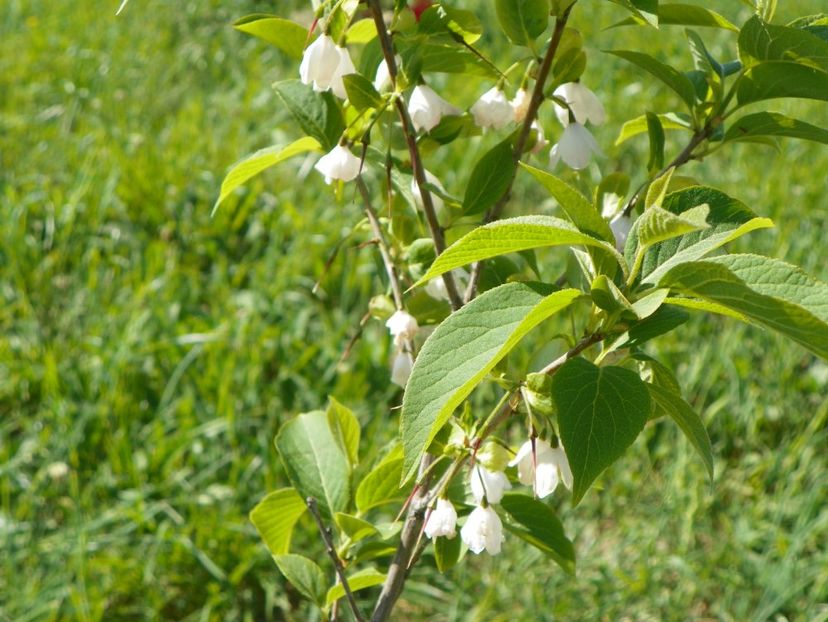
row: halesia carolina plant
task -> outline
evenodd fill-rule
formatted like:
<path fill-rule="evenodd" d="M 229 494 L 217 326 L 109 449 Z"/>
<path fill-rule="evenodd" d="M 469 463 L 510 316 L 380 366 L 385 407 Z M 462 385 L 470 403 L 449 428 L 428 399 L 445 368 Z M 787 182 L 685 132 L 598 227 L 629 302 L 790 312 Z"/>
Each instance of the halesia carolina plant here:
<path fill-rule="evenodd" d="M 285 579 L 326 616 L 336 618 L 346 607 L 354 620 L 390 620 L 413 564 L 434 562 L 442 573 L 467 560 L 466 551 L 497 556 L 504 548 L 536 547 L 567 572 L 575 572 L 575 549 L 560 523 L 559 511 L 573 512 L 604 471 L 623 457 L 651 419 L 668 418 L 684 433 L 711 479 L 715 462 L 703 419 L 682 396 L 681 379 L 657 358 L 657 339 L 681 328 L 691 314 L 709 313 L 776 332 L 798 344 L 811 362 L 828 357 L 828 286 L 779 258 L 727 251 L 731 242 L 772 227 L 763 203 L 750 207 L 714 187 L 715 180 L 695 180 L 693 163 L 745 141 L 765 143 L 783 138 L 828 142 L 828 129 L 775 111 L 778 101 L 796 97 L 828 102 L 828 16 L 814 16 L 777 24 L 767 2 L 739 27 L 714 9 L 717 2 L 696 6 L 602 0 L 495 1 L 498 23 L 488 24 L 450 2 L 315 2 L 313 23 L 293 23 L 288 16 L 252 16 L 239 22 L 302 64 L 274 86 L 277 99 L 292 116 L 292 142 L 262 150 L 236 165 L 223 182 L 217 208 L 253 175 L 299 154 L 312 159 L 331 187 L 329 197 L 362 212 L 349 236 L 363 237 L 378 253 L 382 286 L 366 307 L 387 344 L 387 381 L 403 387 L 387 416 L 399 419 L 399 438 L 382 452 L 363 436 L 360 418 L 332 397 L 326 410 L 300 414 L 283 424 L 274 441 L 286 474 L 283 488 L 270 492 L 250 515 Z M 640 41 L 665 42 L 678 25 L 688 28 L 685 63 L 674 67 L 639 49 L 600 52 L 624 61 L 673 103 L 667 114 L 648 113 L 649 100 L 630 96 L 628 110 L 604 110 L 578 23 L 589 20 L 596 5 L 618 13 L 619 25 L 641 29 Z M 649 154 L 640 161 L 616 159 L 607 131 L 610 124 L 621 126 L 618 142 L 648 140 Z M 695 29 L 701 24 L 730 36 L 727 57 L 715 57 Z M 298 521 L 320 531 L 318 548 L 291 548 L 291 534 Z M 516 183 L 549 197 L 545 203 L 519 204 L 511 200 Z M 439 166 L 444 153 L 460 153 L 461 166 L 450 171 Z M 671 153 L 664 138 L 668 128 L 684 145 Z M 321 178 L 303 180 L 327 192 Z"/>

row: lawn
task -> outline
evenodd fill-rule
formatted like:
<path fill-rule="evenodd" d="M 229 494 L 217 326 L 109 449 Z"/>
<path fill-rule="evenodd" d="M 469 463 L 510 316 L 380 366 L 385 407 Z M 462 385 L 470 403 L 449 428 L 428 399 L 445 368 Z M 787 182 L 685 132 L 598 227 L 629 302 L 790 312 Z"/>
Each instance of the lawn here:
<path fill-rule="evenodd" d="M 323 406 L 329 393 L 354 409 L 377 447 L 393 436 L 400 395 L 387 381 L 391 347 L 380 322 L 371 322 L 343 358 L 384 275 L 364 234 L 345 238 L 361 211 L 348 195 L 336 199 L 303 159 L 253 181 L 210 216 L 226 168 L 257 148 L 298 138 L 269 87 L 297 70 L 276 50 L 229 27 L 241 15 L 306 6 L 306 2 L 132 0 L 119 18 L 116 1 L 3 0 L 0 11 L 0 620 L 305 620 L 312 617 L 280 575 L 246 515 L 261 497 L 287 483 L 271 441 L 280 424 L 294 414 Z M 828 364 L 758 328 L 698 315 L 686 329 L 658 342 L 652 351 L 676 369 L 688 399 L 703 415 L 715 449 L 716 475 L 711 485 L 688 442 L 669 421 L 654 422 L 576 509 L 563 499 L 558 509 L 578 552 L 578 577 L 569 577 L 534 550 L 510 540 L 503 556 L 470 558 L 443 576 L 428 558 L 416 569 L 400 604 L 399 620 L 828 620 Z M 782 140 L 779 150 L 745 144 L 688 166 L 686 172 L 710 181 L 775 221 L 778 228 L 735 244 L 781 257 L 828 281 L 826 146 Z M 608 155 L 600 168 L 629 170 L 646 149 L 645 137 L 613 148 L 616 131 L 632 111 L 668 112 L 675 101 L 651 80 L 600 49 L 640 49 L 692 65 L 681 28 L 601 30 L 623 16 L 605 1 L 582 0 L 573 20 L 589 42 L 590 64 L 584 79 L 603 98 L 611 120 L 596 135 Z M 462 196 L 462 146 L 429 154 L 428 165 L 454 194 Z M 828 125 L 825 103 L 801 103 L 783 108 L 815 124 Z M 822 0 L 780 2 L 779 20 L 824 9 Z M 733 37 L 705 30 L 712 49 L 726 58 L 736 54 Z M 537 203 L 538 192 L 522 178 L 512 212 Z M 482 84 L 455 84 L 458 102 L 468 106 L 485 89 Z M 732 0 L 724 12 L 734 21 L 747 18 L 743 3 Z M 295 537 L 299 547 L 316 537 L 309 523 Z M 671 137 L 668 154 L 682 147 Z"/>

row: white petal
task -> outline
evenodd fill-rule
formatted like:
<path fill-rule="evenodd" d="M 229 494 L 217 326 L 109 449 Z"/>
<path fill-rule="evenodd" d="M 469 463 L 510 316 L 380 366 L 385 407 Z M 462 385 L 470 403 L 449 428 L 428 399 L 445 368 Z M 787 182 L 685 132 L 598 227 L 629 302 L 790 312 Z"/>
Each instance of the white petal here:
<path fill-rule="evenodd" d="M 525 89 L 520 89 L 510 103 L 512 107 L 515 121 L 518 122 L 522 122 L 525 118 L 531 102 L 531 94 Z"/>
<path fill-rule="evenodd" d="M 338 145 L 319 160 L 314 167 L 318 171 L 324 175 L 327 183 L 336 180 L 351 181 L 359 174 L 361 163 L 360 158 L 356 157 L 346 146 Z"/>
<path fill-rule="evenodd" d="M 423 207 L 422 195 L 418 186 L 416 179 L 412 179 L 411 186 L 411 191 L 418 206 L 422 209 Z M 424 170 L 426 179 L 428 183 L 434 186 L 444 193 L 446 192 L 439 180 L 433 174 L 427 170 Z M 438 195 L 431 191 L 432 204 L 434 205 L 435 210 L 440 211 L 444 206 L 444 202 Z"/>
<path fill-rule="evenodd" d="M 560 480 L 558 466 L 556 463 L 545 461 L 539 461 L 536 471 L 535 478 L 534 488 L 536 496 L 542 499 L 554 492 Z"/>
<path fill-rule="evenodd" d="M 418 85 L 413 91 L 409 100 L 408 110 L 413 122 L 415 129 L 429 131 L 438 125 L 443 115 L 456 115 L 462 112 L 450 104 L 439 96 L 428 85 Z"/>
<path fill-rule="evenodd" d="M 336 50 L 339 57 L 339 62 L 331 77 L 330 85 L 333 93 L 341 99 L 347 99 L 347 93 L 344 85 L 343 76 L 356 73 L 356 71 L 347 48 L 337 46 Z"/>
<path fill-rule="evenodd" d="M 549 156 L 549 169 L 555 169 L 560 162 L 561 158 L 559 151 L 559 147 L 557 143 L 551 148 Z"/>
<path fill-rule="evenodd" d="M 403 310 L 397 310 L 385 323 L 397 346 L 401 346 L 407 341 L 414 339 L 419 328 L 417 320 L 411 315 Z"/>
<path fill-rule="evenodd" d="M 615 237 L 616 243 L 616 247 L 619 252 L 623 252 L 625 247 L 626 241 L 632 226 L 632 220 L 628 217 L 621 214 L 610 223 L 610 228 Z"/>
<path fill-rule="evenodd" d="M 565 450 L 561 443 L 557 448 L 551 449 L 554 454 L 554 459 L 558 467 L 561 479 L 568 490 L 572 490 L 573 476 Z"/>
<path fill-rule="evenodd" d="M 566 127 L 562 135 L 558 144 L 558 152 L 563 160 L 572 168 L 578 170 L 585 168 L 589 164 L 592 152 L 601 154 L 600 148 L 590 132 L 581 124 L 576 122 L 571 124 Z"/>
<path fill-rule="evenodd" d="M 391 379 L 393 383 L 405 389 L 405 387 L 410 376 L 414 364 L 413 357 L 410 352 L 397 352 L 393 361 Z"/>
<path fill-rule="evenodd" d="M 390 73 L 388 66 L 384 58 L 379 64 L 377 68 L 373 84 L 375 89 L 379 92 L 381 92 L 386 89 L 390 88 L 391 84 Z"/>
<path fill-rule="evenodd" d="M 478 554 L 485 550 L 491 555 L 498 554 L 501 549 L 501 545 L 504 540 L 502 523 L 496 512 L 490 507 L 476 507 L 467 518 L 466 522 L 461 530 L 461 539 L 473 553 Z"/>
<path fill-rule="evenodd" d="M 313 84 L 314 90 L 319 91 L 327 90 L 330 86 L 331 80 L 339 65 L 341 59 L 336 45 L 330 37 L 323 34 L 305 49 L 300 67 L 300 80 L 306 84 Z"/>
<path fill-rule="evenodd" d="M 495 87 L 488 91 L 474 104 L 470 110 L 474 118 L 477 125 L 482 128 L 500 129 L 506 126 L 513 120 L 514 114 L 513 110 L 503 91 Z"/>
<path fill-rule="evenodd" d="M 511 488 L 511 484 L 506 476 L 503 472 L 493 472 L 478 464 L 472 470 L 470 481 L 472 494 L 476 502 L 480 503 L 485 497 L 489 503 L 499 503 L 503 497 L 504 491 Z"/>
<path fill-rule="evenodd" d="M 430 538 L 442 536 L 452 538 L 456 536 L 456 530 L 457 514 L 453 505 L 447 499 L 439 498 L 435 508 L 431 513 L 424 529 L 425 534 Z"/>
<path fill-rule="evenodd" d="M 548 146 L 548 141 L 546 140 L 544 132 L 542 127 L 536 119 L 532 124 L 530 128 L 535 129 L 537 134 L 536 138 L 536 142 L 531 151 L 534 154 L 540 153 L 542 151 Z"/>

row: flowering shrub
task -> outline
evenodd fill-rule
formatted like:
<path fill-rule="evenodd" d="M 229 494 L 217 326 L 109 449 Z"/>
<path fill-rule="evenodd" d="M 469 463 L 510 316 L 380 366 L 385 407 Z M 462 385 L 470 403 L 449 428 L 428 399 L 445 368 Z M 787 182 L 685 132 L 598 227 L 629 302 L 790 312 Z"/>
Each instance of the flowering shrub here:
<path fill-rule="evenodd" d="M 536 546 L 569 573 L 575 570 L 575 550 L 547 498 L 568 493 L 576 505 L 603 471 L 622 456 L 651 418 L 669 417 L 681 428 L 712 478 L 714 456 L 701 418 L 682 397 L 679 379 L 647 351 L 650 341 L 681 327 L 691 312 L 715 313 L 777 331 L 818 356 L 828 357 L 828 287 L 779 259 L 724 251 L 730 241 L 774 225 L 737 200 L 676 170 L 739 141 L 765 142 L 781 136 L 828 143 L 827 130 L 756 106 L 784 97 L 828 100 L 828 16 L 810 16 L 786 25 L 773 25 L 773 4 L 757 0 L 756 13 L 740 28 L 709 8 L 638 0 L 610 0 L 628 13 L 621 25 L 710 27 L 738 33 L 739 59 L 726 61 L 713 57 L 696 31 L 687 30 L 694 68 L 675 68 L 639 51 L 611 50 L 672 91 L 681 109 L 667 115 L 643 114 L 623 125 L 619 141 L 647 134 L 650 159 L 637 170 L 606 173 L 590 198 L 555 174 L 556 167 L 612 169 L 588 127 L 607 121 L 599 96 L 582 81 L 587 59 L 576 23 L 579 6 L 575 0 L 495 0 L 500 29 L 490 35 L 508 39 L 517 60 L 504 70 L 478 45 L 484 28 L 473 13 L 439 3 L 329 0 L 318 4 L 310 29 L 281 17 L 256 15 L 238 21 L 237 28 L 266 39 L 300 61 L 299 79 L 276 83 L 276 94 L 305 135 L 289 145 L 263 150 L 237 164 L 225 179 L 217 205 L 250 177 L 297 154 L 321 153 L 316 167 L 326 182 L 357 196 L 385 270 L 387 289 L 371 301 L 371 314 L 389 329 L 389 380 L 403 387 L 399 440 L 375 465 L 360 465 L 360 424 L 352 412 L 332 398 L 327 411 L 301 414 L 283 425 L 275 441 L 291 485 L 271 493 L 250 514 L 283 575 L 304 595 L 328 613 L 344 598 L 355 619 L 364 619 L 353 592 L 382 585 L 371 619 L 388 620 L 411 566 L 430 542 L 440 571 L 453 567 L 468 552 L 495 555 L 505 546 Z M 424 151 L 483 134 L 497 133 L 499 142 L 470 166 L 462 201 L 455 199 L 426 167 Z M 556 213 L 503 218 L 518 174 L 539 184 L 556 204 Z M 318 526 L 335 574 L 327 578 L 318 562 L 289 548 L 293 526 L 308 509 Z M 485 83 L 483 95 L 465 112 L 435 90 L 437 72 L 470 76 Z M 511 352 L 529 347 L 551 355 L 533 371 L 503 364 Z M 542 271 L 535 252 L 549 248 L 569 255 L 568 270 L 557 276 Z M 686 148 L 668 159 L 664 136 L 667 129 L 687 133 Z M 482 384 L 497 388 L 501 397 L 482 412 L 472 393 Z M 561 127 L 544 127 L 537 113 L 550 106 Z M 466 232 L 447 243 L 446 230 Z M 398 520 L 387 514 L 404 500 Z M 483 277 L 497 272 L 498 286 Z M 550 148 L 546 135 L 559 137 Z"/>

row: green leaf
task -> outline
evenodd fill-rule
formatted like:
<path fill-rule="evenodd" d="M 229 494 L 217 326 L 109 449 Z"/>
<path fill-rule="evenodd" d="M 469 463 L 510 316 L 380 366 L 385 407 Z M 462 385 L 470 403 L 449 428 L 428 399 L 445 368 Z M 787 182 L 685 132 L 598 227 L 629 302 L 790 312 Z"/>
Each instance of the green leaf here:
<path fill-rule="evenodd" d="M 269 493 L 250 513 L 250 518 L 272 555 L 284 554 L 289 551 L 291 537 L 294 526 L 306 509 L 306 505 L 304 501 L 293 488 L 286 488 Z"/>
<path fill-rule="evenodd" d="M 775 62 L 764 62 L 748 69 L 744 75 L 739 79 L 737 89 L 737 98 L 740 106 L 759 101 L 780 98 L 801 98 L 828 101 L 828 73 L 815 68 L 792 62 L 773 61 Z"/>
<path fill-rule="evenodd" d="M 380 585 L 385 581 L 386 575 L 372 568 L 366 568 L 354 573 L 347 577 L 348 584 L 352 592 L 356 592 L 368 588 Z M 339 583 L 329 588 L 325 601 L 325 606 L 330 607 L 335 602 L 345 596 L 345 591 L 343 585 Z"/>
<path fill-rule="evenodd" d="M 469 45 L 474 44 L 481 36 L 483 32 L 482 24 L 473 12 L 441 5 L 435 5 L 427 9 L 420 16 L 418 31 L 423 34 L 451 33 L 458 36 L 462 41 Z"/>
<path fill-rule="evenodd" d="M 312 137 L 304 137 L 286 146 L 273 146 L 258 151 L 233 165 L 223 180 L 219 196 L 214 205 L 212 212 L 214 214 L 222 202 L 236 189 L 258 174 L 296 155 L 310 151 L 320 150 L 320 143 Z"/>
<path fill-rule="evenodd" d="M 607 50 L 606 52 L 622 58 L 646 71 L 661 81 L 679 95 L 689 108 L 693 109 L 696 103 L 695 89 L 689 78 L 677 70 L 646 54 L 632 51 L 614 50 Z"/>
<path fill-rule="evenodd" d="M 596 210 L 603 215 L 610 217 L 620 212 L 623 207 L 623 203 L 629 191 L 630 179 L 628 175 L 620 172 L 613 172 L 603 177 L 596 191 L 595 206 Z"/>
<path fill-rule="evenodd" d="M 334 398 L 329 396 L 329 404 L 326 412 L 328 423 L 333 435 L 352 467 L 359 463 L 358 457 L 360 437 L 360 428 L 358 420 L 352 411 Z"/>
<path fill-rule="evenodd" d="M 655 114 L 651 112 L 646 113 L 647 128 L 649 139 L 650 153 L 647 167 L 651 173 L 661 170 L 664 166 L 665 133 L 659 117 Z"/>
<path fill-rule="evenodd" d="M 496 203 L 508 189 L 514 174 L 513 150 L 509 139 L 498 144 L 484 155 L 475 165 L 467 184 L 463 204 L 463 215 L 475 215 L 483 212 Z"/>
<path fill-rule="evenodd" d="M 753 323 L 748 317 L 723 305 L 706 300 L 702 300 L 694 298 L 685 298 L 668 296 L 665 300 L 665 304 L 671 307 L 676 306 L 688 309 L 713 313 L 733 318 L 746 323 Z"/>
<path fill-rule="evenodd" d="M 728 261 L 738 269 L 738 276 L 720 259 L 682 264 L 671 269 L 660 281 L 661 285 L 730 309 L 788 337 L 823 358 L 828 358 L 828 322 L 824 320 L 825 306 L 828 302 L 825 285 L 812 280 L 802 280 L 802 271 L 777 260 L 755 256 L 736 256 Z"/>
<path fill-rule="evenodd" d="M 372 18 L 363 18 L 353 23 L 347 30 L 347 42 L 350 44 L 366 44 L 372 41 L 377 35 L 376 24 Z"/>
<path fill-rule="evenodd" d="M 508 493 L 503 496 L 501 503 L 503 508 L 518 525 L 507 523 L 506 527 L 521 538 L 547 554 L 569 574 L 575 575 L 575 553 L 573 544 L 565 535 L 563 526 L 555 513 L 548 505 L 525 494 Z"/>
<path fill-rule="evenodd" d="M 825 13 L 798 18 L 787 24 L 790 27 L 802 29 L 828 42 L 828 14 Z"/>
<path fill-rule="evenodd" d="M 676 215 L 664 209 L 655 206 L 648 209 L 642 215 L 637 231 L 640 249 L 647 249 L 657 243 L 665 241 L 691 232 L 698 231 L 707 227 L 706 219 L 710 208 L 706 205 L 701 205 L 686 211 L 680 215 Z"/>
<path fill-rule="evenodd" d="M 459 559 L 461 551 L 461 539 L 457 537 L 450 538 L 446 537 L 438 537 L 434 539 L 434 553 L 438 571 L 444 574 L 449 570 L 454 567 Z"/>
<path fill-rule="evenodd" d="M 678 394 L 670 391 L 664 387 L 656 384 L 647 384 L 653 402 L 670 416 L 684 433 L 702 459 L 709 476 L 712 482 L 714 472 L 712 448 L 707 431 L 700 417 L 690 405 Z"/>
<path fill-rule="evenodd" d="M 549 18 L 549 0 L 496 0 L 495 5 L 498 19 L 507 37 L 514 43 L 520 45 L 528 45 L 546 30 Z"/>
<path fill-rule="evenodd" d="M 383 98 L 375 89 L 372 82 L 357 72 L 343 76 L 343 82 L 348 98 L 348 100 L 357 110 L 362 111 L 369 109 L 380 109 L 383 105 Z"/>
<path fill-rule="evenodd" d="M 667 306 L 661 306 L 657 311 L 630 327 L 613 345 L 613 349 L 638 347 L 655 338 L 671 331 L 683 324 L 689 319 L 689 315 L 684 311 Z M 663 302 L 668 302 L 670 298 L 665 298 Z"/>
<path fill-rule="evenodd" d="M 539 284 L 509 283 L 483 293 L 447 318 L 427 339 L 416 361 L 404 395 L 401 419 L 401 432 L 404 450 L 403 481 L 407 481 L 415 472 L 421 455 L 453 412 L 497 363 L 533 328 L 549 317 L 570 305 L 581 293 L 573 288 L 552 293 L 550 287 Z"/>
<path fill-rule="evenodd" d="M 404 500 L 405 496 L 400 487 L 403 463 L 402 448 L 397 446 L 378 464 L 364 477 L 357 488 L 355 499 L 357 509 L 363 514 L 371 508 Z"/>
<path fill-rule="evenodd" d="M 754 15 L 742 28 L 738 41 L 741 60 L 746 67 L 761 61 L 788 61 L 818 69 L 828 73 L 828 42 L 802 29 L 769 24 Z"/>
<path fill-rule="evenodd" d="M 615 239 L 609 225 L 588 199 L 577 190 L 557 177 L 545 171 L 520 162 L 521 167 L 528 172 L 547 189 L 550 194 L 557 202 L 567 217 L 580 231 L 614 244 Z"/>
<path fill-rule="evenodd" d="M 659 23 L 658 6 L 658 0 L 609 0 L 614 3 L 625 8 L 632 13 L 633 17 L 641 22 L 657 28 Z"/>
<path fill-rule="evenodd" d="M 828 144 L 828 130 L 786 116 L 778 113 L 766 112 L 759 112 L 747 115 L 734 122 L 728 129 L 724 138 L 724 142 L 730 142 L 748 140 L 758 136 L 782 136 L 807 140 Z"/>
<path fill-rule="evenodd" d="M 668 171 L 650 183 L 645 199 L 645 210 L 649 210 L 652 206 L 661 207 L 668 191 L 672 177 L 675 171 L 675 167 L 671 167 Z"/>
<path fill-rule="evenodd" d="M 294 59 L 298 60 L 302 58 L 305 45 L 308 35 L 307 29 L 294 22 L 273 15 L 261 14 L 253 14 L 241 18 L 232 25 L 235 29 L 254 36 L 278 48 Z"/>
<path fill-rule="evenodd" d="M 598 307 L 611 313 L 619 312 L 625 310 L 632 311 L 632 307 L 617 286 L 604 275 L 600 275 L 593 280 L 590 293 L 593 300 Z"/>
<path fill-rule="evenodd" d="M 677 3 L 659 3 L 657 11 L 659 25 L 677 25 L 720 28 L 736 32 L 740 29 L 720 14 L 708 9 L 699 6 Z M 633 16 L 613 25 L 613 27 L 649 24 L 646 20 Z"/>
<path fill-rule="evenodd" d="M 747 233 L 758 229 L 772 227 L 774 222 L 766 218 L 758 218 L 742 203 L 715 189 L 702 186 L 694 186 L 667 195 L 662 205 L 663 210 L 679 216 L 698 206 L 707 205 L 709 210 L 706 220 L 707 227 L 654 245 L 645 254 L 641 269 L 641 282 L 645 284 L 655 284 L 672 267 L 686 261 L 694 261 Z M 637 229 L 639 224 L 637 220 L 629 236 L 627 250 L 631 257 L 637 250 Z"/>
<path fill-rule="evenodd" d="M 282 554 L 272 556 L 279 569 L 288 581 L 304 596 L 319 606 L 323 606 L 325 602 L 325 586 L 326 582 L 324 574 L 320 567 L 309 559 L 300 555 L 290 554 Z"/>
<path fill-rule="evenodd" d="M 634 137 L 647 132 L 649 127 L 647 115 L 643 115 L 624 123 L 615 142 L 616 147 L 617 146 Z M 692 131 L 692 127 L 689 120 L 686 116 L 673 113 L 657 115 L 663 130 L 679 130 Z"/>
<path fill-rule="evenodd" d="M 438 256 L 427 272 L 413 287 L 418 287 L 429 280 L 456 268 L 484 259 L 529 249 L 565 245 L 586 245 L 600 248 L 613 255 L 619 262 L 623 261 L 618 252 L 609 244 L 579 231 L 566 221 L 549 216 L 523 216 L 508 219 L 498 220 L 473 230 L 458 240 Z"/>
<path fill-rule="evenodd" d="M 337 512 L 334 516 L 334 521 L 341 531 L 354 543 L 358 542 L 367 537 L 379 534 L 378 530 L 370 523 L 358 517 L 341 512 Z"/>
<path fill-rule="evenodd" d="M 573 486 L 573 503 L 577 504 L 597 477 L 623 454 L 642 430 L 651 410 L 650 396 L 645 384 L 635 372 L 619 367 L 599 367 L 579 357 L 566 362 L 553 377 L 552 395 L 557 407 L 561 439 L 565 448 L 574 479 Z"/>
<path fill-rule="evenodd" d="M 304 84 L 297 80 L 289 80 L 275 83 L 273 87 L 279 99 L 284 105 L 305 134 L 316 139 L 325 151 L 329 151 L 337 145 L 345 128 L 341 110 L 337 101 L 333 94 L 329 92 L 321 93 L 314 92 L 311 86 Z"/>
<path fill-rule="evenodd" d="M 288 476 L 294 486 L 302 497 L 313 497 L 318 500 L 320 511 L 329 518 L 337 511 L 346 510 L 350 495 L 350 471 L 347 457 L 338 444 L 329 425 L 327 415 L 320 410 L 300 415 L 284 424 L 276 438 L 275 443 Z"/>

